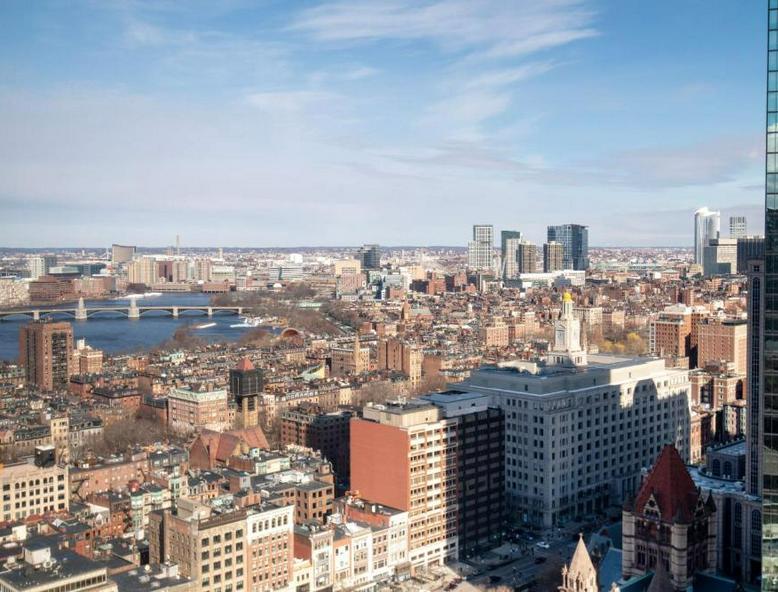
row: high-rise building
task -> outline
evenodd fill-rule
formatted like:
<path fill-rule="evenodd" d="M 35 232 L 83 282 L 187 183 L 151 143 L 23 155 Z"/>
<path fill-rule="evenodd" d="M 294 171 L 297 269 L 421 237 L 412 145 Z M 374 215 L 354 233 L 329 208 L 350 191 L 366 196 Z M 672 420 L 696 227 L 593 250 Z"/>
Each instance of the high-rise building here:
<path fill-rule="evenodd" d="M 764 247 L 765 241 L 763 236 L 748 236 L 737 239 L 737 274 L 748 274 L 748 262 L 751 260 L 760 260 L 764 259 Z"/>
<path fill-rule="evenodd" d="M 127 270 L 129 283 L 134 284 L 142 284 L 146 286 L 151 286 L 159 281 L 159 270 L 157 260 L 153 257 L 140 257 L 129 262 Z"/>
<path fill-rule="evenodd" d="M 652 358 L 616 359 L 610 356 L 586 355 L 579 342 L 580 327 L 571 310 L 572 302 L 566 300 L 563 312 L 555 328 L 555 344 L 547 366 L 528 364 L 517 367 L 512 362 L 476 370 L 459 388 L 488 396 L 491 404 L 503 410 L 510 419 L 505 426 L 505 480 L 508 503 L 523 523 L 545 528 L 555 526 L 577 516 L 596 512 L 629 499 L 638 491 L 641 468 L 649 465 L 667 442 L 673 443 L 688 460 L 690 429 L 689 382 L 688 371 L 665 368 L 665 361 Z"/>
<path fill-rule="evenodd" d="M 518 267 L 517 252 L 522 240 L 521 238 L 509 238 L 505 240 L 505 247 L 502 254 L 502 263 L 503 279 L 508 280 L 518 279 Z"/>
<path fill-rule="evenodd" d="M 695 263 L 702 265 L 704 261 L 704 250 L 710 240 L 719 238 L 720 230 L 720 212 L 711 210 L 706 206 L 695 211 L 694 218 L 695 223 L 694 234 Z"/>
<path fill-rule="evenodd" d="M 119 264 L 128 262 L 132 260 L 136 251 L 136 246 L 129 246 L 114 244 L 112 246 L 111 258 L 112 264 L 116 265 Z"/>
<path fill-rule="evenodd" d="M 30 277 L 32 280 L 36 280 L 43 276 L 48 275 L 51 268 L 57 265 L 57 257 L 52 255 L 44 255 L 40 256 L 31 257 L 28 262 L 30 273 Z"/>
<path fill-rule="evenodd" d="M 511 266 L 511 261 L 515 266 L 515 248 L 516 242 L 513 242 L 509 247 L 508 242 L 510 240 L 519 240 L 523 237 L 521 231 L 507 230 L 503 230 L 501 233 L 501 246 L 500 250 L 502 275 L 504 279 L 512 279 L 514 276 L 509 273 L 515 273 L 515 268 Z"/>
<path fill-rule="evenodd" d="M 25 370 L 27 384 L 44 391 L 66 390 L 73 371 L 73 334 L 72 325 L 67 322 L 57 322 L 35 321 L 20 328 L 19 353 L 20 362 Z"/>
<path fill-rule="evenodd" d="M 538 253 L 536 245 L 524 240 L 523 240 L 517 245 L 516 254 L 516 266 L 518 274 L 533 273 L 537 272 L 537 265 Z"/>
<path fill-rule="evenodd" d="M 502 474 L 504 470 L 502 439 L 504 420 L 502 412 L 489 406 L 487 397 L 458 391 L 429 395 L 419 400 L 364 407 L 362 419 L 351 419 L 351 488 L 371 501 L 409 512 L 409 559 L 414 567 L 440 564 L 448 558 L 456 558 L 464 548 L 471 550 L 484 544 L 498 542 L 503 528 Z"/>
<path fill-rule="evenodd" d="M 705 276 L 722 275 L 728 275 L 737 273 L 737 245 L 738 241 L 735 239 L 713 238 L 708 241 L 703 250 L 703 272 Z"/>
<path fill-rule="evenodd" d="M 763 473 L 762 481 L 763 516 L 762 539 L 763 545 L 762 590 L 778 590 L 778 348 L 772 347 L 778 338 L 778 0 L 769 0 L 768 18 L 767 135 L 765 226 L 765 255 L 764 268 L 756 273 L 763 276 L 759 280 L 764 288 L 763 307 L 764 315 L 760 315 L 759 326 L 762 332 L 762 338 L 758 340 L 758 352 L 753 353 L 752 362 L 757 359 L 762 373 L 760 384 L 763 397 L 759 404 L 763 419 L 760 423 L 763 430 L 763 443 L 760 460 Z M 754 288 L 752 281 L 752 292 L 758 292 Z"/>
<path fill-rule="evenodd" d="M 745 216 L 731 216 L 729 219 L 729 237 L 735 239 L 739 239 L 747 236 L 747 220 Z"/>
<path fill-rule="evenodd" d="M 575 224 L 565 224 L 563 225 L 549 226 L 547 230 L 547 242 L 559 242 L 563 247 L 563 265 L 564 269 L 580 270 L 585 270 L 589 268 L 588 247 L 588 227 L 583 225 Z"/>
<path fill-rule="evenodd" d="M 543 248 L 543 270 L 545 274 L 563 269 L 564 261 L 564 248 L 562 244 L 554 241 L 544 243 Z"/>
<path fill-rule="evenodd" d="M 472 239 L 468 245 L 468 268 L 475 270 L 482 270 L 487 271 L 492 269 L 493 263 L 494 239 L 494 229 L 492 225 L 474 225 Z"/>
<path fill-rule="evenodd" d="M 360 251 L 360 256 L 362 269 L 367 270 L 379 270 L 381 267 L 380 258 L 381 260 L 381 252 L 379 244 L 365 244 Z"/>

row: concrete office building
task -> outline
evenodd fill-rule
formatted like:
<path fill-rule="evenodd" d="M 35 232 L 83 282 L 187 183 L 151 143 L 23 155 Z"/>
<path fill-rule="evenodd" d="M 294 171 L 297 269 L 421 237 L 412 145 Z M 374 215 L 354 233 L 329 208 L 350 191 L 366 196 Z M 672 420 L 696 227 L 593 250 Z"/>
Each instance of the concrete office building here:
<path fill-rule="evenodd" d="M 704 249 L 708 245 L 710 240 L 718 239 L 720 234 L 720 212 L 710 210 L 706 206 L 695 211 L 694 218 L 694 251 L 695 255 L 694 262 L 703 266 L 704 258 Z"/>
<path fill-rule="evenodd" d="M 494 229 L 492 225 L 474 225 L 472 239 L 468 245 L 468 268 L 475 270 L 490 271 L 493 266 L 494 242 Z"/>
<path fill-rule="evenodd" d="M 71 323 L 65 322 L 34 321 L 20 328 L 19 345 L 19 354 L 20 364 L 24 367 L 26 380 L 28 385 L 47 392 L 59 390 L 66 390 L 73 371 L 73 332 Z"/>
<path fill-rule="evenodd" d="M 111 251 L 111 261 L 114 266 L 123 263 L 131 261 L 134 257 L 136 250 L 136 246 L 128 246 L 116 244 L 113 244 Z"/>
<path fill-rule="evenodd" d="M 737 274 L 737 245 L 738 241 L 734 239 L 715 238 L 709 240 L 707 245 L 703 248 L 703 272 L 705 276 Z"/>
<path fill-rule="evenodd" d="M 729 219 L 729 234 L 730 238 L 737 239 L 743 238 L 747 236 L 747 220 L 745 216 L 731 216 Z"/>
<path fill-rule="evenodd" d="M 560 243 L 563 247 L 563 265 L 564 269 L 585 270 L 589 268 L 588 247 L 588 227 L 583 225 L 575 224 L 565 224 L 563 225 L 549 226 L 547 229 L 547 243 L 555 242 Z"/>
<path fill-rule="evenodd" d="M 579 345 L 580 325 L 571 312 L 572 302 L 564 303 L 562 316 L 555 328 L 555 345 L 545 365 L 520 361 L 477 370 L 456 388 L 490 396 L 491 404 L 505 411 L 506 489 L 508 502 L 523 523 L 541 527 L 550 527 L 624 501 L 637 492 L 642 468 L 649 465 L 665 444 L 673 443 L 686 460 L 689 456 L 690 412 L 689 402 L 690 384 L 687 371 L 666 368 L 663 360 L 586 354 Z"/>
<path fill-rule="evenodd" d="M 562 244 L 554 241 L 549 242 L 543 244 L 543 272 L 548 273 L 558 271 L 563 269 L 564 261 L 564 248 Z"/>
<path fill-rule="evenodd" d="M 49 274 L 51 269 L 57 265 L 57 257 L 52 255 L 44 255 L 42 256 L 37 256 L 30 258 L 28 262 L 30 273 L 30 277 L 33 281 Z"/>
<path fill-rule="evenodd" d="M 764 259 L 765 247 L 765 241 L 763 236 L 745 236 L 737 239 L 737 274 L 748 274 L 748 261 L 753 260 L 759 260 Z"/>

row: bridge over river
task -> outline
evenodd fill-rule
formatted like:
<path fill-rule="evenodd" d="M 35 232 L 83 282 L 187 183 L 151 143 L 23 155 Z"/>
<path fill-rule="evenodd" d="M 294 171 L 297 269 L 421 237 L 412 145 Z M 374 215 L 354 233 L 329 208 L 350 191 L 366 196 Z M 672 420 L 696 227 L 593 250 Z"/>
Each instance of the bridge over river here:
<path fill-rule="evenodd" d="M 86 320 L 99 316 L 104 318 L 110 316 L 123 316 L 129 319 L 140 319 L 151 313 L 162 313 L 178 319 L 180 315 L 205 315 L 212 317 L 217 314 L 234 315 L 242 315 L 246 307 L 238 306 L 185 305 L 151 306 L 138 306 L 136 299 L 131 299 L 129 306 L 86 306 L 81 298 L 75 308 L 37 308 L 18 310 L 0 310 L 0 321 L 15 317 L 23 316 L 36 320 L 61 316 L 70 317 L 76 320 Z M 153 316 L 162 316 L 157 314 Z"/>

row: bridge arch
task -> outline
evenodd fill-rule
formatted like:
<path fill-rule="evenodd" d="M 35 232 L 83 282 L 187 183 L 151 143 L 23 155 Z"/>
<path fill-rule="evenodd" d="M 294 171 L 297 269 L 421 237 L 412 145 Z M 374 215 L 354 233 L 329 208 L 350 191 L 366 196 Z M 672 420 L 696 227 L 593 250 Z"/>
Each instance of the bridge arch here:
<path fill-rule="evenodd" d="M 280 333 L 280 338 L 287 339 L 302 338 L 303 335 L 301 331 L 295 328 L 287 327 Z"/>
<path fill-rule="evenodd" d="M 128 313 L 126 309 L 118 308 L 103 308 L 101 309 L 91 310 L 87 309 L 87 318 L 91 318 L 100 317 L 105 318 L 128 317 Z"/>

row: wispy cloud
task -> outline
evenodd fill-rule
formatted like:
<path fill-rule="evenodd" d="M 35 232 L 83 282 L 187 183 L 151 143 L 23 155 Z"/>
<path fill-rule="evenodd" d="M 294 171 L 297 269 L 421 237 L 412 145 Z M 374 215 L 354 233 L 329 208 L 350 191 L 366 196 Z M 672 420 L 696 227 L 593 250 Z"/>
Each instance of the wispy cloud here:
<path fill-rule="evenodd" d="M 504 2 L 489 0 L 477 2 L 470 0 L 435 1 L 374 0 L 368 3 L 348 1 L 323 4 L 304 11 L 292 25 L 292 29 L 306 32 L 323 41 L 367 41 L 384 39 L 405 40 L 429 40 L 446 49 L 453 50 L 481 51 L 491 58 L 524 55 L 597 34 L 591 26 L 594 16 L 593 11 L 584 8 L 582 0 L 524 0 L 520 2 Z"/>

